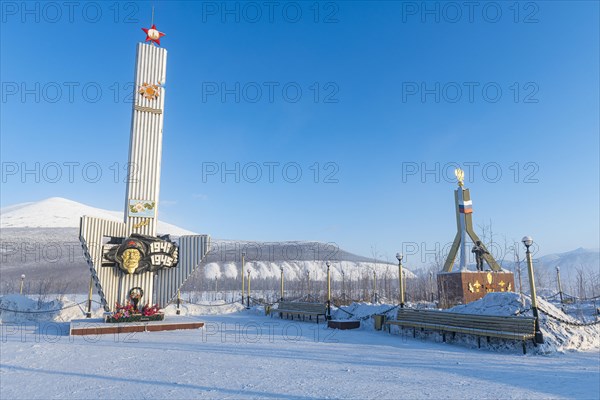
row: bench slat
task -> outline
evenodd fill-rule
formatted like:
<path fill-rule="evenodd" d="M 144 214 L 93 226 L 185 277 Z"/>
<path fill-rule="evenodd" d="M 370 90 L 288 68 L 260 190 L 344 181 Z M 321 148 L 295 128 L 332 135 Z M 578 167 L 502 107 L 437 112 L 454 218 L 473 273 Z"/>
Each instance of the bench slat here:
<path fill-rule="evenodd" d="M 452 332 L 477 335 L 478 336 L 485 336 L 512 339 L 524 340 L 532 338 L 535 336 L 533 332 L 519 332 L 505 331 L 486 329 L 476 329 L 472 328 L 443 325 L 436 324 L 416 323 L 408 321 L 389 321 L 388 324 L 395 325 L 427 329 L 439 331 Z"/>
<path fill-rule="evenodd" d="M 314 316 L 326 315 L 326 308 L 325 304 L 319 303 L 313 303 L 291 302 L 280 302 L 278 308 L 272 310 L 273 313 L 277 313 L 289 315 L 316 315 Z"/>
<path fill-rule="evenodd" d="M 395 325 L 444 332 L 470 334 L 478 336 L 494 337 L 506 339 L 510 339 L 523 341 L 523 350 L 525 353 L 525 340 L 535 338 L 535 318 L 530 317 L 512 316 L 479 315 L 473 314 L 456 313 L 434 310 L 425 310 L 405 309 L 403 308 L 398 310 L 396 320 L 385 321 L 388 326 Z"/>

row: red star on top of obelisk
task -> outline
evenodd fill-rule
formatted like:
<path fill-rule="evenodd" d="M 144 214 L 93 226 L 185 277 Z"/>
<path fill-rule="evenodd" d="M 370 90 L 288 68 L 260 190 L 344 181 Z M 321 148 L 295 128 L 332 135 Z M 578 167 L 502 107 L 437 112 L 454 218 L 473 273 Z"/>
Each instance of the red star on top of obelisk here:
<path fill-rule="evenodd" d="M 160 46 L 160 38 L 164 36 L 165 36 L 165 34 L 157 30 L 155 24 L 152 24 L 151 28 L 142 28 L 142 30 L 146 33 L 147 37 L 146 36 L 146 41 L 150 41 L 151 43 L 155 43 Z"/>

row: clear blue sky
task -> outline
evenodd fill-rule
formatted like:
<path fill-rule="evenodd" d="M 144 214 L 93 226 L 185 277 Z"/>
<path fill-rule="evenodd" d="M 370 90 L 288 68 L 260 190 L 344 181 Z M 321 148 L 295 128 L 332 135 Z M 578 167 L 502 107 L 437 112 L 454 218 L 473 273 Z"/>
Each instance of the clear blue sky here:
<path fill-rule="evenodd" d="M 167 34 L 160 42 L 168 51 L 160 217 L 164 220 L 218 238 L 253 240 L 314 240 L 333 242 L 348 250 L 370 256 L 372 247 L 389 259 L 409 241 L 430 248 L 451 241 L 455 234 L 453 183 L 446 180 L 455 163 L 475 167 L 466 180 L 472 194 L 476 224 L 492 224 L 497 241 L 519 239 L 526 234 L 534 236 L 542 255 L 582 247 L 599 248 L 599 2 L 482 2 L 472 10 L 458 2 L 343 2 L 271 3 L 223 2 L 79 3 L 72 10 L 61 4 L 2 2 L 1 49 L 1 112 L 2 206 L 57 196 L 116 211 L 124 205 L 125 184 L 114 182 L 115 168 L 126 165 L 131 114 L 130 96 L 136 43 L 146 38 L 141 28 L 150 26 L 153 3 L 157 28 Z M 206 175 L 211 167 L 234 169 L 239 162 L 241 175 Z M 22 167 L 33 169 L 40 163 L 40 183 L 33 174 L 22 176 Z M 70 182 L 68 163 L 79 163 Z M 103 173 L 96 183 L 94 163 Z M 56 178 L 56 165 L 61 166 L 62 177 Z M 299 166 L 302 177 L 292 184 Z M 421 176 L 423 169 L 435 170 L 440 171 Z M 273 167 L 273 183 L 269 178 L 269 162 Z M 263 174 L 256 180 L 256 164 Z"/>

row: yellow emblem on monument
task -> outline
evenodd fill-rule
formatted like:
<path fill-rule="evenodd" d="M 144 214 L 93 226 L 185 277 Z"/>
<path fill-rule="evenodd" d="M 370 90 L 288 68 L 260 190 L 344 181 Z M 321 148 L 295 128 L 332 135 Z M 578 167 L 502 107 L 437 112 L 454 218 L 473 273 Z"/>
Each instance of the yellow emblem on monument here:
<path fill-rule="evenodd" d="M 135 229 L 138 229 L 149 224 L 149 219 L 144 219 L 144 220 L 138 223 L 133 225 L 134 230 Z"/>
<path fill-rule="evenodd" d="M 506 283 L 505 282 L 501 280 L 498 284 L 499 287 L 500 285 L 500 291 L 503 292 L 505 291 L 504 285 L 505 287 Z"/>
<path fill-rule="evenodd" d="M 149 100 L 156 100 L 160 95 L 160 90 L 159 88 L 162 82 L 158 82 L 158 84 L 150 84 L 146 82 L 144 82 L 140 87 L 138 91 L 138 93 L 142 95 L 145 98 Z"/>

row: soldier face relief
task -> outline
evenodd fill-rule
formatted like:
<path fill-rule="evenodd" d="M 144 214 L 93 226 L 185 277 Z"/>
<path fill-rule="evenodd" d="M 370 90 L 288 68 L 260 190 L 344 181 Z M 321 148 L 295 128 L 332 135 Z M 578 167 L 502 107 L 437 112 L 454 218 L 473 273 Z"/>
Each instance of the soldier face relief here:
<path fill-rule="evenodd" d="M 140 252 L 136 249 L 128 249 L 123 252 L 122 259 L 123 259 L 122 263 L 122 267 L 130 274 L 134 273 L 134 271 L 138 268 L 141 256 Z"/>

